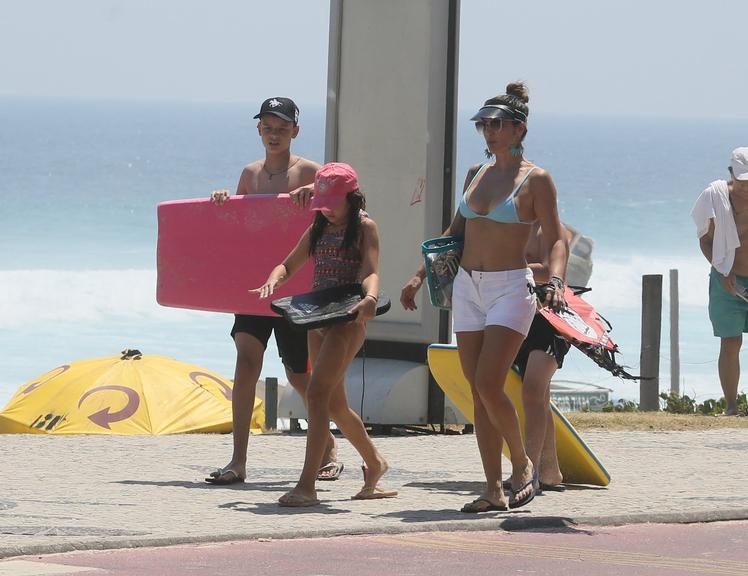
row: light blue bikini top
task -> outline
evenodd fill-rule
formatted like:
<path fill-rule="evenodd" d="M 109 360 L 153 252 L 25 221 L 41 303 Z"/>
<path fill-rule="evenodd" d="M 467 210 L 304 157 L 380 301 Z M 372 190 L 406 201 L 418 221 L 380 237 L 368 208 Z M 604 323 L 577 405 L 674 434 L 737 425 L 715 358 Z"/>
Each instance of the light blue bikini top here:
<path fill-rule="evenodd" d="M 480 218 L 486 218 L 499 223 L 514 223 L 531 224 L 531 222 L 523 222 L 519 218 L 514 200 L 516 194 L 536 167 L 531 167 L 511 192 L 507 198 L 496 206 L 487 214 L 480 214 L 473 211 L 467 204 L 465 195 L 464 193 L 459 205 L 459 211 L 462 216 L 467 219 Z M 471 180 L 468 186 L 469 187 L 478 175 L 489 164 L 483 164 L 478 170 Z"/>

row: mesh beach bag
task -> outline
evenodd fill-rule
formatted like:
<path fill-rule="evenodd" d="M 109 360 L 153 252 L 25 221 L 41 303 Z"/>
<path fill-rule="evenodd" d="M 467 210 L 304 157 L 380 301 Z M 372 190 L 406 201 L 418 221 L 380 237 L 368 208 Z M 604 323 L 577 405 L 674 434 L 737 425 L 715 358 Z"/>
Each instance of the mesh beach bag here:
<path fill-rule="evenodd" d="M 431 303 L 436 307 L 444 309 L 451 309 L 452 301 L 452 292 L 453 282 L 458 270 L 463 248 L 463 238 L 455 236 L 447 236 L 428 240 L 422 243 L 422 251 L 424 258 L 427 282 Z"/>

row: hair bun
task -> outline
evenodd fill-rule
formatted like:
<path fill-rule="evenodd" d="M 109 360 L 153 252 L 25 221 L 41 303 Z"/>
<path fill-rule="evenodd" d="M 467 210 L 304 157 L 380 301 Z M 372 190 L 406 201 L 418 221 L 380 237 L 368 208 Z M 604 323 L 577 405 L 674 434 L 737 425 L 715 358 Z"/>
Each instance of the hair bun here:
<path fill-rule="evenodd" d="M 529 102 L 529 92 L 527 87 L 525 83 L 521 81 L 515 81 L 509 83 L 506 87 L 506 94 L 513 97 L 517 98 L 526 104 Z"/>

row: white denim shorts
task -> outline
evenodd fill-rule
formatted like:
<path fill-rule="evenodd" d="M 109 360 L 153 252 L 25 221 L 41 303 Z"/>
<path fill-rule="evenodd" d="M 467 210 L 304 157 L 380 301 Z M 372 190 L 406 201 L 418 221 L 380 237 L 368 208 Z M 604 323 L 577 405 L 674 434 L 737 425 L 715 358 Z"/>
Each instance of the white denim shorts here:
<path fill-rule="evenodd" d="M 490 325 L 505 326 L 527 337 L 536 309 L 536 299 L 534 293 L 530 293 L 528 284 L 534 286 L 533 274 L 530 268 L 487 272 L 476 271 L 468 272 L 460 266 L 454 281 L 452 306 L 453 314 L 453 332 L 479 331 Z"/>

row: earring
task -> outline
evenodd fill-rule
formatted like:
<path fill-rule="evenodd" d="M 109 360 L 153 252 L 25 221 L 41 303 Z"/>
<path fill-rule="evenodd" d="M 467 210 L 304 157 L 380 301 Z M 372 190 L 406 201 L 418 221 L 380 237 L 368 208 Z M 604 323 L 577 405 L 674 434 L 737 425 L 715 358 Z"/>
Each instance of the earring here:
<path fill-rule="evenodd" d="M 488 148 L 485 148 L 484 151 L 484 153 L 487 159 L 489 159 L 494 156 L 493 155 Z"/>
<path fill-rule="evenodd" d="M 520 142 L 518 145 L 514 145 L 510 147 L 510 153 L 512 157 L 517 157 L 522 156 L 524 148 Z"/>

